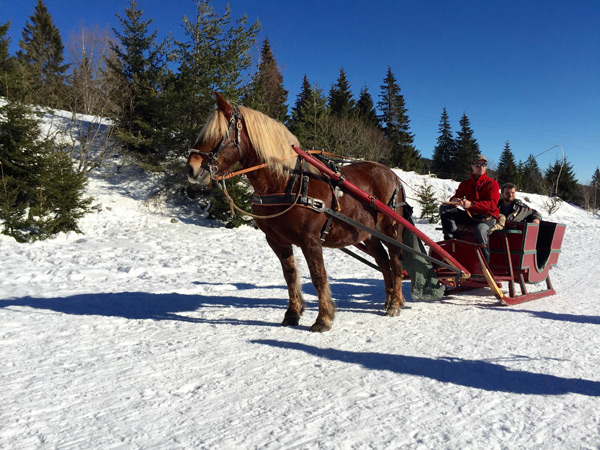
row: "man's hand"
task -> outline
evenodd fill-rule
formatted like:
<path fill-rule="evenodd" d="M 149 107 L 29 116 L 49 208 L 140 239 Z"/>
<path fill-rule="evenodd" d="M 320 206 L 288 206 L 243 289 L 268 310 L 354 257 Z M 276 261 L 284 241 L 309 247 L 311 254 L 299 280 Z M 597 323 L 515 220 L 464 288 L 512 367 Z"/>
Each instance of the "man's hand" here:
<path fill-rule="evenodd" d="M 464 209 L 468 209 L 472 206 L 472 202 L 466 199 L 462 199 L 460 202 L 460 204 Z"/>
<path fill-rule="evenodd" d="M 532 223 L 536 224 L 540 224 L 540 220 L 538 219 L 534 219 Z"/>

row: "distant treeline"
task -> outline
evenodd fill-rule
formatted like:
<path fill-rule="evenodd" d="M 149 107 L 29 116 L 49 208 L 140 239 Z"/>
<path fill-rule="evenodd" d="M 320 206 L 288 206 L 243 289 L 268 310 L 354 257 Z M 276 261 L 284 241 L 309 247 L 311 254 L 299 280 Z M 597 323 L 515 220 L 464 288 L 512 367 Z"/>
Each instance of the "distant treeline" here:
<path fill-rule="evenodd" d="M 37 105 L 113 119 L 114 126 L 110 136 L 119 143 L 119 151 L 131 155 L 151 169 L 165 172 L 170 183 L 184 183 L 177 179 L 181 159 L 193 143 L 205 119 L 214 108 L 214 91 L 218 91 L 231 101 L 260 111 L 286 124 L 306 148 L 321 148 L 350 157 L 380 161 L 391 166 L 423 173 L 434 173 L 441 178 L 463 179 L 469 176 L 471 156 L 480 150 L 466 113 L 460 119 L 460 128 L 454 136 L 446 109 L 442 111 L 437 140 L 432 159 L 423 158 L 415 146 L 404 98 L 392 69 L 382 70 L 383 77 L 378 96 L 374 99 L 365 85 L 355 98 L 344 70 L 340 69 L 338 78 L 327 92 L 304 76 L 300 91 L 292 106 L 268 38 L 263 41 L 258 61 L 253 61 L 251 53 L 260 31 L 260 22 L 248 23 L 246 16 L 234 20 L 228 6 L 223 15 L 215 11 L 208 0 L 196 0 L 196 15 L 182 18 L 184 37 L 181 41 L 168 37 L 160 38 L 137 0 L 131 0 L 124 11 L 116 13 L 121 25 L 111 33 L 84 27 L 69 44 L 66 57 L 61 35 L 43 1 L 39 0 L 23 29 L 18 52 L 10 54 L 8 32 L 12 23 L 0 24 L 0 96 L 23 105 Z M 533 157 L 517 163 L 507 141 L 498 165 L 491 173 L 501 181 L 513 181 L 523 191 L 555 195 L 571 202 L 588 203 L 592 192 L 595 201 L 600 174 L 597 169 L 587 195 L 575 178 L 572 166 L 559 160 L 542 172 Z M 82 171 L 93 169 L 98 164 L 88 164 Z"/>

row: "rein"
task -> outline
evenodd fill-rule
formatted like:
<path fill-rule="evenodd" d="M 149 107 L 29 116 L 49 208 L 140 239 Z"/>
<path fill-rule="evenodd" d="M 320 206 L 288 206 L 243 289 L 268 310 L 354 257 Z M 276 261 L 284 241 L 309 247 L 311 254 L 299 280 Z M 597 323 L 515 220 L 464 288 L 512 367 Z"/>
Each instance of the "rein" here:
<path fill-rule="evenodd" d="M 214 179 L 218 181 L 225 180 L 240 175 L 267 167 L 270 164 L 266 163 L 263 163 L 258 165 L 243 169 L 223 175 L 217 175 Z M 313 154 L 324 155 L 338 158 L 345 159 L 338 155 L 328 152 L 321 150 L 310 150 L 306 153 Z M 284 161 L 291 158 L 299 156 L 295 153 L 279 159 L 279 161 Z M 201 153 L 196 150 L 195 153 Z"/>

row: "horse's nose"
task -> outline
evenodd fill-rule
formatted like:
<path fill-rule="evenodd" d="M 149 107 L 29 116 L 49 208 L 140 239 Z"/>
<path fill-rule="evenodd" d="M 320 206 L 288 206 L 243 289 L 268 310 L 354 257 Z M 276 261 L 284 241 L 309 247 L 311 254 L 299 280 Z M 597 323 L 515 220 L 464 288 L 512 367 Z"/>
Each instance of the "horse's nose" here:
<path fill-rule="evenodd" d="M 193 178 L 194 176 L 194 170 L 190 164 L 187 164 L 185 168 L 186 173 L 188 177 Z"/>

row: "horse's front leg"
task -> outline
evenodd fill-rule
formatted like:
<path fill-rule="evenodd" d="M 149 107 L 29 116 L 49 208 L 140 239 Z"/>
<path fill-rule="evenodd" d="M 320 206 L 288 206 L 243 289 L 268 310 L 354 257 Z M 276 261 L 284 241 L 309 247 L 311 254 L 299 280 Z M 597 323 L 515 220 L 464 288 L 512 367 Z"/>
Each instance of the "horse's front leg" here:
<path fill-rule="evenodd" d="M 288 288 L 289 300 L 289 305 L 284 317 L 282 325 L 287 326 L 295 326 L 299 324 L 299 320 L 305 308 L 305 302 L 302 296 L 300 283 L 294 257 L 292 245 L 278 245 L 267 239 L 267 241 L 279 259 L 281 263 L 284 276 Z"/>
<path fill-rule="evenodd" d="M 323 253 L 321 244 L 317 241 L 306 244 L 301 247 L 308 266 L 313 284 L 317 292 L 319 303 L 319 312 L 316 320 L 310 330 L 314 332 L 324 332 L 330 330 L 335 314 L 335 305 L 332 299 L 326 271 L 324 264 Z"/>

